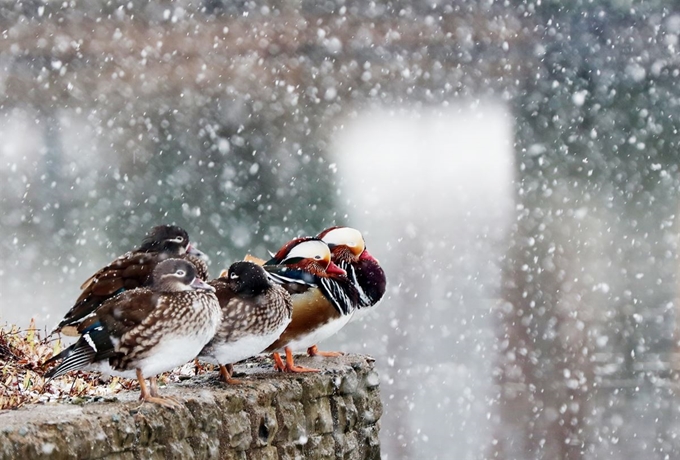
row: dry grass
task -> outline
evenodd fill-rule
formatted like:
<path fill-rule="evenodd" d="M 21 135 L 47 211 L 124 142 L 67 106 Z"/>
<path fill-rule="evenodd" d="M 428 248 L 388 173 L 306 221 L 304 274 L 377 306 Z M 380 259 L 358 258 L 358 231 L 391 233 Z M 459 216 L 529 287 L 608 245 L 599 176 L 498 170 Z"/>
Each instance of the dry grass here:
<path fill-rule="evenodd" d="M 14 325 L 0 327 L 0 409 L 15 409 L 27 404 L 72 398 L 76 401 L 99 397 L 109 397 L 121 391 L 138 388 L 138 382 L 114 377 L 103 383 L 98 373 L 74 372 L 47 382 L 44 376 L 43 363 L 63 348 L 60 338 L 47 338 L 47 333 L 36 328 L 32 320 L 28 328 L 22 329 Z M 159 377 L 159 382 L 178 381 L 196 374 L 197 368 L 191 363 Z M 202 372 L 209 369 L 202 367 L 198 371 Z"/>

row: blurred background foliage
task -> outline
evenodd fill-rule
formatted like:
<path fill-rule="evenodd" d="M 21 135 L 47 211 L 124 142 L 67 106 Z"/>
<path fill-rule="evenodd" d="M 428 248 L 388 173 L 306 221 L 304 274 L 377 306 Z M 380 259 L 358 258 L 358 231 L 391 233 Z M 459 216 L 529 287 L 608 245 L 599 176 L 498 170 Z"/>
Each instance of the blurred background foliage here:
<path fill-rule="evenodd" d="M 50 327 L 75 298 L 81 281 L 108 260 L 138 244 L 148 228 L 160 222 L 177 222 L 212 258 L 212 274 L 249 252 L 262 256 L 298 234 L 313 234 L 329 225 L 364 221 L 371 236 L 391 231 L 388 241 L 367 240 L 385 259 L 392 286 L 387 301 L 368 323 L 339 337 L 345 349 L 379 354 L 386 408 L 382 450 L 391 458 L 469 458 L 672 458 L 680 455 L 677 388 L 677 252 L 679 79 L 680 4 L 670 1 L 434 1 L 118 1 L 36 1 L 0 2 L 0 248 L 2 255 L 0 299 L 2 320 L 26 322 L 31 315 Z M 511 219 L 491 218 L 491 231 L 470 221 L 465 231 L 445 220 L 417 232 L 400 218 L 377 222 L 361 214 L 361 190 L 343 191 L 344 176 L 370 177 L 372 171 L 339 168 L 331 147 L 345 127 L 376 108 L 414 113 L 472 106 L 483 100 L 507 106 L 513 125 L 514 174 Z M 461 206 L 452 195 L 442 197 L 441 207 Z M 427 331 L 442 323 L 452 330 L 440 336 Z M 465 205 L 483 215 L 487 201 Z M 482 307 L 467 311 L 473 291 Z M 440 200 L 423 192 L 421 203 Z M 432 241 L 443 243 L 446 249 L 431 249 Z"/>

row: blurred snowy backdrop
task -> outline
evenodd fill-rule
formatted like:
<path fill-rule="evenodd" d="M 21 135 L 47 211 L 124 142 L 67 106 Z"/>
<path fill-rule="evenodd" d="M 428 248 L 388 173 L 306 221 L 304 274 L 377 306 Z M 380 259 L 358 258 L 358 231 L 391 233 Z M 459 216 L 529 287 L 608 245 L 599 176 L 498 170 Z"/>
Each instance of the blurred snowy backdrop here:
<path fill-rule="evenodd" d="M 314 233 L 331 224 L 349 224 L 364 230 L 370 251 L 384 264 L 390 283 L 386 300 L 367 320 L 351 324 L 323 348 L 374 354 L 383 380 L 382 452 L 386 459 L 670 459 L 680 457 L 680 406 L 677 255 L 680 161 L 680 6 L 677 2 L 593 1 L 289 1 L 1 1 L 0 15 L 0 321 L 53 326 L 77 296 L 79 283 L 111 258 L 137 245 L 148 228 L 161 222 L 177 222 L 211 257 L 213 274 L 248 252 L 262 256 L 295 235 Z"/>

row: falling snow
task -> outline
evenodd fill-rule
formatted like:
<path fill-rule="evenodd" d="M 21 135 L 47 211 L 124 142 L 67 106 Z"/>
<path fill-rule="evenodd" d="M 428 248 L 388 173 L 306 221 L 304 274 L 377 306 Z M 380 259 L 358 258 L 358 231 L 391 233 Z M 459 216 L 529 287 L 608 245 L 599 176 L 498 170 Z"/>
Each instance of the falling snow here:
<path fill-rule="evenodd" d="M 371 252 L 388 271 L 388 293 L 380 306 L 363 320 L 352 323 L 323 347 L 374 355 L 385 409 L 380 428 L 383 458 L 671 459 L 680 457 L 680 401 L 678 397 L 678 238 L 680 121 L 680 9 L 671 2 L 343 2 L 215 2 L 5 2 L 0 5 L 0 271 L 0 313 L 2 321 L 53 326 L 78 295 L 78 287 L 95 270 L 137 244 L 151 226 L 165 222 L 181 224 L 210 259 L 213 275 L 247 253 L 263 257 L 294 236 L 313 234 L 330 225 L 347 224 L 362 229 Z"/>

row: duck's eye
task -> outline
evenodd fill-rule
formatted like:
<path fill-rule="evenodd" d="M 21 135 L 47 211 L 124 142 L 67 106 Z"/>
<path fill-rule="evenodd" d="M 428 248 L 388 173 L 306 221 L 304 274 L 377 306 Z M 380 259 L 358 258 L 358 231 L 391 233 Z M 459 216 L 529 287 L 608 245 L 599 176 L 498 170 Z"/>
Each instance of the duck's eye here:
<path fill-rule="evenodd" d="M 230 279 L 234 280 L 240 278 L 238 277 L 240 276 L 235 273 L 231 273 L 230 275 Z"/>
<path fill-rule="evenodd" d="M 316 260 L 321 260 L 322 258 L 322 256 L 320 255 L 315 255 L 314 258 Z"/>
<path fill-rule="evenodd" d="M 185 239 L 181 236 L 178 236 L 176 239 L 177 242 L 182 243 L 184 240 Z"/>
<path fill-rule="evenodd" d="M 185 271 L 180 269 L 175 272 L 176 275 L 181 277 L 185 276 L 186 272 Z"/>

